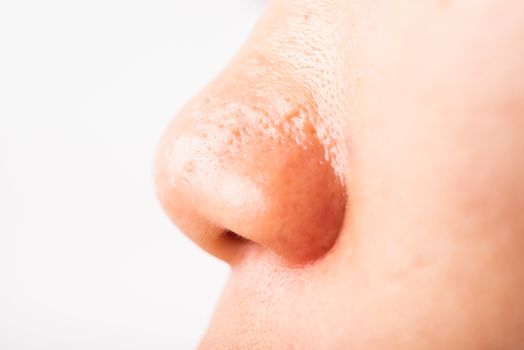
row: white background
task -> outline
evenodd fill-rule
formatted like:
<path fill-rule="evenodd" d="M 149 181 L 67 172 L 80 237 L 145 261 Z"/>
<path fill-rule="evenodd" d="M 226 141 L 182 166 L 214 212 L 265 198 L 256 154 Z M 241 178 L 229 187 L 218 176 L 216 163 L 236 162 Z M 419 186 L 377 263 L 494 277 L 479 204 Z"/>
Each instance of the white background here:
<path fill-rule="evenodd" d="M 0 349 L 104 350 L 133 349 L 194 349 L 205 329 L 228 273 L 226 265 L 200 251 L 170 224 L 155 200 L 151 174 L 152 155 L 160 134 L 182 104 L 220 70 L 247 36 L 263 6 L 262 0 L 85 0 L 0 0 L 0 227 Z"/>

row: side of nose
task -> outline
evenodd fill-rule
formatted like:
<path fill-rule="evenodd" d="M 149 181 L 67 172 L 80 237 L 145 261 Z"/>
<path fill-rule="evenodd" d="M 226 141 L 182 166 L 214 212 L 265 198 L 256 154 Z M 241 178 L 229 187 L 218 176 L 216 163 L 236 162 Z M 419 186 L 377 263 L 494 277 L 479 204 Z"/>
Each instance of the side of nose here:
<path fill-rule="evenodd" d="M 166 212 L 176 225 L 197 244 L 215 256 L 232 263 L 239 257 L 247 245 L 276 255 L 290 263 L 306 263 L 322 256 L 332 247 L 340 231 L 344 215 L 346 200 L 344 183 L 336 173 L 328 150 L 329 142 L 318 133 L 320 120 L 313 99 L 304 98 L 305 94 L 293 92 L 293 88 L 256 88 L 262 84 L 249 82 L 249 76 L 239 85 L 237 75 L 236 82 L 213 84 L 185 107 L 167 130 L 158 149 L 156 163 L 156 180 L 158 197 Z"/>

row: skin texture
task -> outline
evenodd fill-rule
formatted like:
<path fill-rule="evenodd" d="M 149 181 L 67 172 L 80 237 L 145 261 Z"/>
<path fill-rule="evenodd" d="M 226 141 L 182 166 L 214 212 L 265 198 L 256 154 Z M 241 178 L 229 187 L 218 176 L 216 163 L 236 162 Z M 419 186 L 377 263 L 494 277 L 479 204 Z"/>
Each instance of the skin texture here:
<path fill-rule="evenodd" d="M 159 146 L 155 165 L 158 197 L 172 221 L 198 245 L 231 265 L 231 277 L 199 349 L 523 349 L 524 341 L 524 135 L 524 2 L 515 0 L 366 1 L 276 0 L 270 2 L 252 35 L 226 69 L 186 105 L 167 130 Z"/>

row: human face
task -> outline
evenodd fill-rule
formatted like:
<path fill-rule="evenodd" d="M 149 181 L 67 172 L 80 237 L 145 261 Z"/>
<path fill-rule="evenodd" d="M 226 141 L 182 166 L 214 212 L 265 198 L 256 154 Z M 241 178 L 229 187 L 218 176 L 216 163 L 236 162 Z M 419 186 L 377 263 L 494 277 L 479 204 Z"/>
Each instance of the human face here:
<path fill-rule="evenodd" d="M 201 349 L 511 349 L 524 348 L 524 67 L 524 1 L 471 0 L 397 1 L 365 0 L 272 0 L 250 37 L 227 68 L 183 108 L 162 139 L 155 162 L 158 197 L 173 222 L 198 245 L 231 265 L 231 275 L 208 331 L 201 344 Z"/>

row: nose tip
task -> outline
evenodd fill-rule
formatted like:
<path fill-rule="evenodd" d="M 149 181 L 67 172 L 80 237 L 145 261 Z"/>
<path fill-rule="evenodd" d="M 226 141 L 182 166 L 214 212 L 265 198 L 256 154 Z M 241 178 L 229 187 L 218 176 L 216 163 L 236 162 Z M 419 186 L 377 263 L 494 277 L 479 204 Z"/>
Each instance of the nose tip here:
<path fill-rule="evenodd" d="M 247 245 L 274 254 L 291 263 L 304 263 L 319 258 L 333 246 L 341 227 L 346 203 L 344 185 L 335 172 L 326 150 L 326 146 L 318 136 L 315 125 L 317 118 L 315 109 L 302 104 L 282 103 L 275 107 L 274 99 L 259 101 L 237 99 L 234 103 L 230 97 L 213 102 L 194 102 L 180 113 L 165 134 L 157 152 L 156 179 L 158 197 L 169 217 L 193 241 L 212 254 L 230 263 L 240 256 Z"/>

